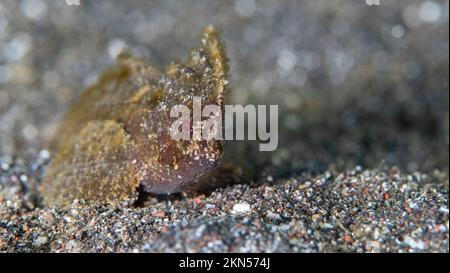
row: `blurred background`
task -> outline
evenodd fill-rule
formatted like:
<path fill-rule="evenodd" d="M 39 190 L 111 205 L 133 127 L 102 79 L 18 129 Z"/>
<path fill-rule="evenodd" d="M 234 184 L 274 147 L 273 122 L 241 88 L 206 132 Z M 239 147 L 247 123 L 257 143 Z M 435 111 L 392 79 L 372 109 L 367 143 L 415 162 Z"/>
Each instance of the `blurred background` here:
<path fill-rule="evenodd" d="M 213 24 L 222 30 L 231 62 L 230 103 L 279 104 L 279 149 L 270 153 L 259 153 L 253 144 L 240 145 L 239 149 L 227 153 L 243 154 L 244 161 L 258 167 L 259 173 L 280 177 L 305 171 L 322 172 L 331 168 L 346 168 L 358 165 L 369 168 L 384 164 L 410 171 L 432 172 L 436 169 L 448 173 L 449 147 L 449 2 L 445 0 L 407 1 L 380 0 L 380 6 L 371 6 L 361 0 L 322 0 L 300 1 L 247 0 L 211 1 L 81 0 L 79 6 L 67 6 L 63 0 L 0 0 L 0 158 L 33 157 L 45 148 L 61 117 L 86 87 L 94 83 L 104 70 L 113 65 L 122 48 L 129 48 L 137 56 L 145 57 L 149 63 L 162 69 L 172 61 L 186 59 L 190 48 L 198 46 L 203 26 Z"/>

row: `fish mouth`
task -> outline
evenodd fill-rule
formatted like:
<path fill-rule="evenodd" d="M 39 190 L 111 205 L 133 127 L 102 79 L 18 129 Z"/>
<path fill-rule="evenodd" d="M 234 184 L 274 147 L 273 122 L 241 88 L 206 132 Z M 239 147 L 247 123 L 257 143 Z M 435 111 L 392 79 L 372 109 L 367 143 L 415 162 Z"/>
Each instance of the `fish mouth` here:
<path fill-rule="evenodd" d="M 165 194 L 170 194 L 182 192 L 194 188 L 197 183 L 202 180 L 208 179 L 208 176 L 215 171 L 222 161 L 223 155 L 223 150 L 218 158 L 213 161 L 208 161 L 207 166 L 203 165 L 201 170 L 194 171 L 195 167 L 184 173 L 183 174 L 181 170 L 179 174 L 165 177 L 158 176 L 160 177 L 156 178 L 154 174 L 149 174 L 144 177 L 140 183 L 142 190 L 147 193 L 158 194 L 162 195 Z"/>

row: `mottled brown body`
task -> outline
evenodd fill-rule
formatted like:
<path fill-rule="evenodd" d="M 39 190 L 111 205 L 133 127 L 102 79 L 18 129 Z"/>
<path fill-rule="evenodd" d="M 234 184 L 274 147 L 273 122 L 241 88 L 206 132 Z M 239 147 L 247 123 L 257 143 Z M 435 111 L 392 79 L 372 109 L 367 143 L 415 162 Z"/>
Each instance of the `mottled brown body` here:
<path fill-rule="evenodd" d="M 178 192 L 191 185 L 216 167 L 223 155 L 223 142 L 218 140 L 207 141 L 183 140 L 173 140 L 169 133 L 169 127 L 173 121 L 170 117 L 171 106 L 182 104 L 192 108 L 192 100 L 194 96 L 202 98 L 202 104 L 217 104 L 223 109 L 223 98 L 227 81 L 228 63 L 223 44 L 216 29 L 209 25 L 204 31 L 201 47 L 192 51 L 187 61 L 183 63 L 171 63 L 165 73 L 145 64 L 142 60 L 128 56 L 119 57 L 118 66 L 104 74 L 97 84 L 87 90 L 64 118 L 54 140 L 54 157 L 45 174 L 42 189 L 45 205 L 68 205 L 76 199 L 82 199 L 95 204 L 119 204 L 126 201 L 136 194 L 140 184 L 145 191 L 155 193 L 167 193 Z"/>

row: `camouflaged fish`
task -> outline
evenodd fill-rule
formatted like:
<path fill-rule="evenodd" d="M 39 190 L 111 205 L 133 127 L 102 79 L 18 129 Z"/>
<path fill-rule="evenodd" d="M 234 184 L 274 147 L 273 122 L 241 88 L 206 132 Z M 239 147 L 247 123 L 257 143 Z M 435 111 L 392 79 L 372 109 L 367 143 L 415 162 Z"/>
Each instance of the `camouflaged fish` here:
<path fill-rule="evenodd" d="M 54 157 L 46 171 L 41 189 L 45 205 L 69 206 L 75 199 L 81 199 L 93 204 L 120 204 L 136 194 L 138 187 L 146 192 L 157 193 L 169 193 L 178 192 L 202 178 L 217 166 L 223 154 L 223 140 L 173 140 L 169 133 L 169 126 L 174 121 L 170 117 L 171 106 L 182 104 L 192 108 L 193 96 L 202 98 L 202 104 L 216 104 L 223 110 L 223 98 L 226 91 L 228 66 L 228 60 L 218 30 L 209 25 L 204 31 L 200 47 L 191 51 L 188 61 L 181 63 L 171 63 L 163 73 L 142 60 L 123 54 L 118 58 L 118 65 L 104 74 L 96 84 L 85 91 L 79 100 L 64 117 L 52 143 Z"/>

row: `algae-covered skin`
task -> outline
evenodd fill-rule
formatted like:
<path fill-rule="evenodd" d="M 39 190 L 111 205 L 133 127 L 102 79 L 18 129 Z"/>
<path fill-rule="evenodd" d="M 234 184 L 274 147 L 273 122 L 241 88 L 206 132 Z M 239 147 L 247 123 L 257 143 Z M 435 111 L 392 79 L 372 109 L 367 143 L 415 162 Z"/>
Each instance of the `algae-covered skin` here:
<path fill-rule="evenodd" d="M 209 25 L 204 31 L 200 47 L 191 51 L 187 62 L 170 64 L 164 73 L 138 59 L 124 54 L 119 57 L 117 66 L 104 74 L 96 84 L 84 92 L 80 99 L 64 117 L 52 143 L 54 156 L 46 172 L 42 186 L 43 201 L 47 205 L 67 206 L 78 198 L 92 204 L 122 204 L 136 195 L 137 190 L 140 185 L 145 192 L 166 193 L 178 192 L 202 178 L 217 166 L 223 154 L 223 140 L 175 140 L 171 138 L 169 128 L 174 119 L 169 117 L 171 106 L 182 104 L 192 108 L 193 96 L 202 98 L 202 105 L 211 104 L 219 105 L 223 111 L 223 99 L 227 83 L 228 60 L 218 30 Z"/>

